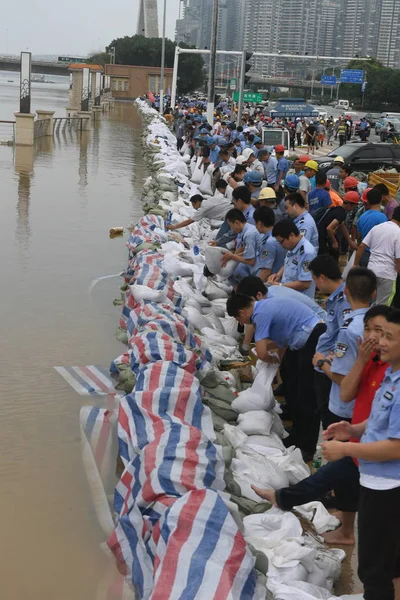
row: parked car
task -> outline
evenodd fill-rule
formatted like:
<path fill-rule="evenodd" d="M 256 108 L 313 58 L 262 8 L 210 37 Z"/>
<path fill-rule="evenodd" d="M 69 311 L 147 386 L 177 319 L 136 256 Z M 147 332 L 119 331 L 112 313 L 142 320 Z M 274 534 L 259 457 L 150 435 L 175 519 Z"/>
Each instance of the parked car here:
<path fill-rule="evenodd" d="M 365 115 L 365 119 L 367 120 L 371 127 L 375 127 L 376 122 L 380 119 L 381 119 L 381 114 L 379 113 L 369 113 Z"/>
<path fill-rule="evenodd" d="M 388 132 L 388 128 L 387 126 L 390 122 L 392 124 L 396 132 L 400 132 L 400 120 L 398 119 L 393 118 L 393 119 L 386 118 L 385 120 L 385 124 L 379 129 L 379 135 L 380 139 L 383 143 L 387 141 Z"/>
<path fill-rule="evenodd" d="M 319 170 L 324 173 L 331 168 L 335 157 L 339 156 L 343 157 L 345 163 L 350 165 L 351 169 L 355 171 L 372 172 L 382 167 L 395 168 L 400 172 L 400 145 L 385 143 L 373 143 L 353 142 L 344 145 L 334 150 L 325 156 L 315 159 L 319 165 Z"/>
<path fill-rule="evenodd" d="M 375 126 L 375 134 L 378 135 L 379 135 L 382 128 L 385 128 L 388 121 L 389 120 L 385 117 L 381 117 L 376 121 Z"/>

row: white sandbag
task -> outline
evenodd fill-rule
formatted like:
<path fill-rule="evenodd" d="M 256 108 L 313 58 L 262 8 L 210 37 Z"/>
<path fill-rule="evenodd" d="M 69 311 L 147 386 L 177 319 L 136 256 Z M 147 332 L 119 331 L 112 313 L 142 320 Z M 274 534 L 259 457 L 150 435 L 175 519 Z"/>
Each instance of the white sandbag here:
<path fill-rule="evenodd" d="M 282 421 L 279 415 L 273 410 L 271 412 L 273 416 L 273 423 L 270 431 L 278 435 L 281 439 L 285 439 L 289 435 L 285 429 Z M 275 403 L 275 398 L 273 403 L 274 405 Z"/>
<path fill-rule="evenodd" d="M 226 423 L 223 430 L 224 435 L 231 445 L 236 449 L 242 445 L 246 442 L 248 436 L 242 431 L 238 427 L 230 425 Z"/>
<path fill-rule="evenodd" d="M 135 300 L 139 302 L 145 300 L 161 303 L 171 303 L 163 290 L 156 290 L 143 285 L 135 284 L 129 286 L 133 296 Z"/>
<path fill-rule="evenodd" d="M 256 549 L 263 552 L 268 549 L 272 549 L 278 546 L 286 539 L 301 539 L 303 532 L 301 524 L 298 518 L 292 512 L 285 512 L 273 507 L 269 511 L 259 514 L 254 514 L 244 517 L 243 521 L 244 525 L 244 535 L 247 542 L 252 544 Z"/>
<path fill-rule="evenodd" d="M 211 343 L 215 343 L 221 345 L 237 348 L 237 342 L 233 339 L 228 336 L 221 334 L 214 329 L 205 328 L 202 329 L 202 333 Z"/>
<path fill-rule="evenodd" d="M 285 471 L 288 477 L 290 485 L 294 485 L 297 483 L 310 476 L 310 472 L 309 468 L 303 459 L 300 449 L 296 448 L 294 446 L 286 450 L 285 454 L 272 454 L 267 457 Z"/>
<path fill-rule="evenodd" d="M 230 252 L 227 249 L 218 247 L 208 246 L 204 249 L 205 263 L 210 272 L 214 274 L 214 275 L 219 274 L 224 279 L 230 277 L 238 265 L 237 261 L 230 260 L 223 268 L 221 261 L 222 257 L 225 253 Z"/>
<path fill-rule="evenodd" d="M 249 436 L 254 435 L 268 435 L 270 432 L 273 420 L 272 414 L 262 410 L 253 410 L 245 413 L 239 414 L 238 419 L 238 425 L 241 430 Z"/>
<path fill-rule="evenodd" d="M 211 300 L 222 299 L 222 298 L 227 299 L 228 297 L 228 293 L 214 282 L 215 281 L 208 280 L 206 286 L 204 294 Z"/>
<path fill-rule="evenodd" d="M 212 174 L 209 173 L 209 167 L 204 174 L 199 185 L 199 191 L 201 194 L 213 196 L 212 183 Z"/>
<path fill-rule="evenodd" d="M 204 175 L 204 171 L 200 166 L 202 162 L 202 157 L 198 157 L 198 158 L 195 164 L 192 168 L 192 171 L 191 182 L 199 185 L 200 184 L 202 180 Z"/>
<path fill-rule="evenodd" d="M 193 306 L 190 306 L 186 304 L 183 313 L 194 328 L 200 331 L 204 328 L 210 328 L 211 324 L 207 318 L 203 315 L 201 313 L 198 309 Z"/>
<path fill-rule="evenodd" d="M 234 479 L 238 483 L 242 490 L 243 496 L 243 488 L 241 483 L 245 483 L 249 486 L 254 485 L 260 488 L 269 489 L 279 489 L 288 485 L 288 479 L 283 470 L 263 456 L 255 452 L 247 446 L 243 445 L 237 451 L 237 457 L 232 460 L 231 468 Z M 249 490 L 245 496 L 259 502 L 259 497 L 253 490 Z"/>
<path fill-rule="evenodd" d="M 225 318 L 220 321 L 222 322 L 225 332 L 225 334 L 237 340 L 241 339 L 242 335 L 238 330 L 238 323 L 234 317 L 232 317 L 226 316 Z"/>
<path fill-rule="evenodd" d="M 261 361 L 257 361 L 256 367 L 257 373 L 256 377 L 251 387 L 239 393 L 238 397 L 231 406 L 239 413 L 243 413 L 254 410 L 261 410 L 268 411 L 272 410 L 275 404 L 275 399 L 273 394 L 272 385 L 277 369 L 277 365 L 270 365 Z M 273 432 L 284 437 L 278 422 L 276 423 Z M 277 419 L 281 422 L 278 416 L 276 415 Z"/>
<path fill-rule="evenodd" d="M 280 450 L 283 452 L 286 450 L 281 439 L 275 433 L 271 433 L 268 435 L 253 435 L 249 436 L 246 442 L 247 445 L 256 447 L 258 452 L 262 453 L 264 447 L 270 449 L 272 448 Z"/>
<path fill-rule="evenodd" d="M 167 253 L 163 261 L 163 269 L 172 277 L 182 277 L 191 276 L 193 272 L 187 263 L 180 261 L 175 257 Z"/>
<path fill-rule="evenodd" d="M 195 290 L 183 280 L 176 280 L 173 286 L 175 291 L 182 295 L 185 301 L 189 298 L 195 299 L 199 304 L 201 306 L 211 306 L 211 302 L 204 296 L 199 292 Z"/>
<path fill-rule="evenodd" d="M 203 312 L 203 308 L 198 301 L 194 298 L 187 298 L 185 301 L 185 307 L 193 307 L 200 311 L 200 312 L 205 315 L 207 314 Z"/>
<path fill-rule="evenodd" d="M 213 304 L 209 307 L 205 307 L 202 309 L 202 313 L 207 316 L 210 314 L 214 314 L 215 315 L 220 319 L 222 319 L 221 322 L 224 330 L 224 334 L 230 335 L 226 330 L 223 322 L 225 319 L 225 315 L 226 313 L 225 308 L 213 302 Z M 235 320 L 235 321 L 237 325 L 237 321 Z M 235 336 L 230 336 L 233 337 Z"/>
<path fill-rule="evenodd" d="M 289 584 L 281 581 L 278 577 L 268 577 L 268 587 L 273 594 L 275 600 L 333 600 L 330 592 L 323 588 L 302 581 L 294 580 Z"/>
<path fill-rule="evenodd" d="M 336 529 L 340 524 L 339 520 L 328 512 L 321 502 L 313 501 L 294 508 L 312 522 L 316 530 L 320 534 Z"/>
<path fill-rule="evenodd" d="M 225 336 L 225 331 L 220 319 L 212 312 L 210 312 L 207 317 L 207 318 L 211 325 L 213 329 L 215 329 L 217 332 L 225 337 L 229 337 L 230 336 Z M 230 344 L 228 345 L 236 345 L 232 343 L 236 341 L 232 338 L 230 338 Z"/>

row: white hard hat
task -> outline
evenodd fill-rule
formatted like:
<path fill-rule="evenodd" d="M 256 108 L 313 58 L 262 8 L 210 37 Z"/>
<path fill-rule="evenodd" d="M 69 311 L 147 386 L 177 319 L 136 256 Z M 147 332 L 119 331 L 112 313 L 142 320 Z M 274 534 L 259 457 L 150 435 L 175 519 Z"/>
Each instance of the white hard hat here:
<path fill-rule="evenodd" d="M 239 155 L 236 159 L 236 165 L 243 165 L 246 161 L 247 160 L 244 155 Z"/>
<path fill-rule="evenodd" d="M 245 148 L 242 153 L 242 154 L 246 161 L 250 158 L 250 156 L 254 155 L 254 151 L 250 148 Z"/>

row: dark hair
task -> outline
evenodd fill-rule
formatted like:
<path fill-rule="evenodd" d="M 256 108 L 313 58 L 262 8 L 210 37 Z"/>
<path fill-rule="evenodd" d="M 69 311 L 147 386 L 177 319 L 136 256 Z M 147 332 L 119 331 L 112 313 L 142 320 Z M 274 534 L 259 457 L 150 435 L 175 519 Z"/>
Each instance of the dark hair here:
<path fill-rule="evenodd" d="M 378 316 L 382 316 L 386 318 L 394 311 L 391 307 L 384 305 L 378 305 L 369 309 L 367 313 L 364 316 L 364 324 L 366 325 L 369 321 L 369 320 Z"/>
<path fill-rule="evenodd" d="M 248 136 L 248 140 L 249 142 L 253 142 L 254 141 L 255 135 L 253 134 L 249 134 Z"/>
<path fill-rule="evenodd" d="M 325 173 L 319 172 L 317 172 L 315 176 L 315 179 L 316 185 L 325 185 L 327 181 L 327 177 Z"/>
<path fill-rule="evenodd" d="M 255 210 L 253 214 L 253 218 L 255 223 L 260 222 L 266 227 L 272 227 L 275 223 L 275 215 L 273 210 L 269 207 L 264 206 Z"/>
<path fill-rule="evenodd" d="M 396 221 L 400 222 L 400 206 L 398 206 L 393 210 L 392 220 L 396 220 Z"/>
<path fill-rule="evenodd" d="M 349 176 L 351 173 L 351 166 L 348 164 L 343 164 L 341 167 L 342 171 L 343 169 Z"/>
<path fill-rule="evenodd" d="M 367 203 L 372 206 L 380 205 L 382 200 L 382 194 L 380 190 L 375 187 L 370 190 L 366 195 L 367 199 Z"/>
<path fill-rule="evenodd" d="M 190 197 L 190 202 L 194 203 L 199 201 L 201 202 L 205 199 L 199 194 L 197 194 Z"/>
<path fill-rule="evenodd" d="M 323 275 L 329 279 L 334 280 L 340 280 L 342 277 L 341 271 L 338 263 L 332 256 L 328 255 L 319 255 L 312 260 L 309 265 L 309 271 L 316 277 Z"/>
<path fill-rule="evenodd" d="M 226 189 L 228 185 L 226 181 L 223 179 L 218 179 L 215 185 L 217 189 L 220 188 Z"/>
<path fill-rule="evenodd" d="M 267 289 L 263 281 L 259 277 L 255 276 L 247 276 L 241 280 L 237 288 L 237 294 L 244 294 L 253 298 L 256 298 L 257 294 L 260 293 L 263 295 L 267 294 Z"/>
<path fill-rule="evenodd" d="M 225 147 L 222 147 L 219 152 L 219 154 L 229 154 L 229 150 Z"/>
<path fill-rule="evenodd" d="M 388 314 L 386 318 L 389 323 L 393 323 L 399 325 L 400 325 L 400 310 L 398 309 L 392 309 L 390 313 Z"/>
<path fill-rule="evenodd" d="M 248 187 L 246 186 L 239 186 L 233 190 L 232 196 L 234 200 L 240 200 L 245 204 L 251 205 L 251 193 Z"/>
<path fill-rule="evenodd" d="M 361 267 L 355 267 L 350 270 L 346 280 L 346 285 L 353 299 L 366 303 L 371 301 L 373 294 L 377 288 L 377 278 L 374 272 L 367 268 Z"/>
<path fill-rule="evenodd" d="M 377 184 L 376 184 L 373 189 L 378 190 L 383 194 L 381 195 L 389 195 L 389 193 L 390 193 L 388 188 L 385 184 L 381 183 Z"/>
<path fill-rule="evenodd" d="M 293 207 L 296 203 L 297 204 L 302 208 L 306 208 L 306 203 L 304 197 L 298 192 L 294 192 L 287 194 L 285 200 L 289 201 L 289 202 Z"/>
<path fill-rule="evenodd" d="M 243 132 L 243 126 L 239 125 L 237 128 L 238 133 L 239 132 Z"/>
<path fill-rule="evenodd" d="M 293 233 L 296 237 L 300 235 L 299 231 L 295 223 L 290 219 L 284 219 L 275 224 L 275 225 L 271 234 L 275 237 L 279 236 L 286 239 Z"/>
<path fill-rule="evenodd" d="M 243 309 L 248 308 L 252 304 L 253 300 L 249 295 L 233 293 L 227 300 L 227 311 L 228 315 L 232 317 L 236 317 L 239 311 Z"/>
<path fill-rule="evenodd" d="M 261 160 L 262 160 L 263 157 L 269 154 L 268 150 L 264 149 L 261 149 L 258 154 L 258 159 Z"/>
<path fill-rule="evenodd" d="M 202 147 L 202 151 L 201 156 L 207 158 L 210 156 L 210 148 L 206 145 Z"/>
<path fill-rule="evenodd" d="M 242 173 L 243 172 L 247 172 L 247 168 L 245 166 L 241 165 L 236 165 L 234 171 L 233 170 L 233 175 Z"/>
<path fill-rule="evenodd" d="M 233 208 L 232 207 L 227 213 L 225 217 L 226 220 L 232 222 L 238 221 L 242 223 L 246 223 L 246 219 L 244 215 L 239 209 Z"/>

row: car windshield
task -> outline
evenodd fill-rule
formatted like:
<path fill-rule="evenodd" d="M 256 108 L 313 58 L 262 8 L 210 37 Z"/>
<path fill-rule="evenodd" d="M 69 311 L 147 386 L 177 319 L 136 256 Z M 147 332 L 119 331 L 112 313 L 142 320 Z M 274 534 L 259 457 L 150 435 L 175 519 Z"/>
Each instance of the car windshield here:
<path fill-rule="evenodd" d="M 327 155 L 327 156 L 332 157 L 340 156 L 345 159 L 353 155 L 357 149 L 357 146 L 349 144 L 346 144 L 334 150 Z"/>

